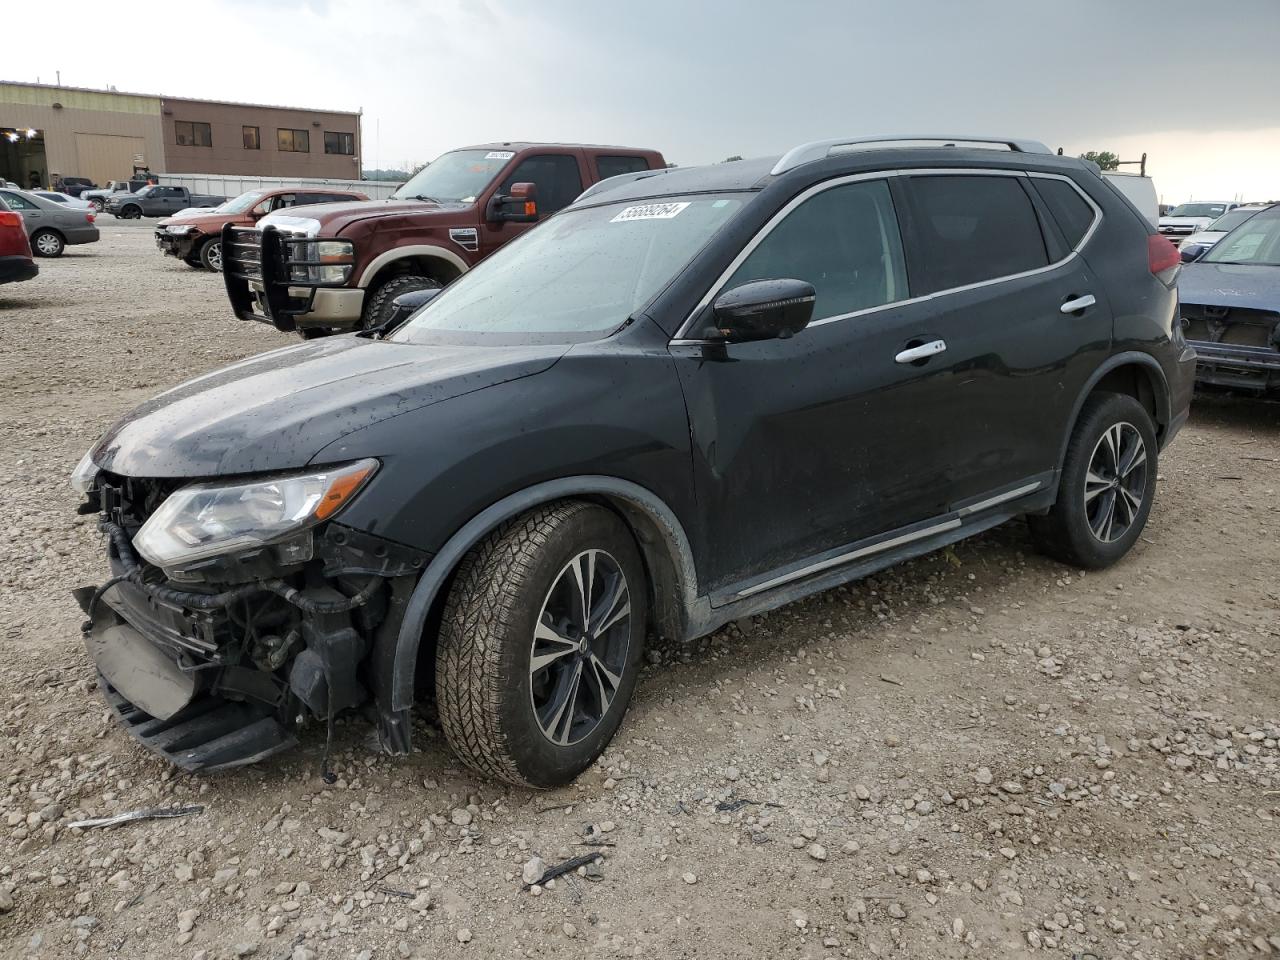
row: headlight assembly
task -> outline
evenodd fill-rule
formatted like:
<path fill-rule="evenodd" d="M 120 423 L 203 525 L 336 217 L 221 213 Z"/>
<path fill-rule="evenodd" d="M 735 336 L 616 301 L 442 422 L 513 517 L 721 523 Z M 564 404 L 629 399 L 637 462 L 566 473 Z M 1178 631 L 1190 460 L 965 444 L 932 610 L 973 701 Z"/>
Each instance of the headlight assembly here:
<path fill-rule="evenodd" d="M 190 232 L 194 228 L 190 225 L 175 225 L 166 227 L 168 233 L 172 235 L 184 235 Z"/>
<path fill-rule="evenodd" d="M 82 495 L 87 495 L 92 489 L 98 473 L 98 468 L 91 459 L 90 452 L 86 452 L 73 470 L 70 477 L 70 484 L 75 491 Z"/>
<path fill-rule="evenodd" d="M 167 569 L 184 566 L 206 558 L 277 544 L 284 550 L 283 562 L 300 562 L 311 558 L 310 528 L 331 517 L 356 495 L 378 466 L 377 460 L 367 459 L 351 464 L 303 473 L 276 476 L 235 484 L 212 482 L 192 484 L 173 492 L 141 527 L 132 544 L 152 564 Z"/>
<path fill-rule="evenodd" d="M 290 281 L 328 285 L 343 285 L 349 277 L 354 261 L 354 243 L 349 240 L 314 240 L 290 244 Z"/>

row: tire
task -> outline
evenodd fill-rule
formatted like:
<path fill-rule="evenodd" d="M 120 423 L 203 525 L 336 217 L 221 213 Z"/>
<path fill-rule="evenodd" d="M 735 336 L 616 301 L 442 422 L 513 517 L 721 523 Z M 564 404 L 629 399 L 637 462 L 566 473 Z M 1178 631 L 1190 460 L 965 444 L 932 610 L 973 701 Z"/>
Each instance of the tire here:
<path fill-rule="evenodd" d="M 565 785 L 595 761 L 617 731 L 638 679 L 645 634 L 648 595 L 644 569 L 634 538 L 621 519 L 603 507 L 578 501 L 563 501 L 538 508 L 504 525 L 475 547 L 460 564 L 446 602 L 436 650 L 436 702 L 445 736 L 459 758 L 479 772 L 518 785 L 545 788 Z M 588 578 L 587 569 L 594 570 L 593 609 L 585 639 L 578 635 L 583 606 L 577 583 Z M 542 665 L 534 669 L 535 648 Z"/>
<path fill-rule="evenodd" d="M 94 197 L 89 201 L 93 207 L 97 214 L 101 214 L 105 208 L 105 202 L 103 199 Z"/>
<path fill-rule="evenodd" d="M 55 258 L 61 256 L 65 249 L 65 240 L 57 231 L 45 228 L 35 231 L 30 238 L 32 252 L 37 256 L 45 258 Z"/>
<path fill-rule="evenodd" d="M 219 237 L 213 237 L 206 240 L 199 249 L 198 258 L 200 263 L 204 268 L 216 272 L 222 272 L 221 241 Z"/>
<path fill-rule="evenodd" d="M 427 276 L 408 274 L 393 277 L 385 281 L 366 298 L 361 320 L 361 329 L 368 329 L 377 326 L 386 320 L 390 313 L 392 301 L 401 294 L 414 291 L 430 289 L 439 289 L 442 285 L 437 281 Z"/>
<path fill-rule="evenodd" d="M 1140 537 L 1153 504 L 1158 468 L 1158 446 L 1154 424 L 1148 411 L 1132 396 L 1102 392 L 1087 399 L 1067 447 L 1056 503 L 1046 515 L 1028 517 L 1033 539 L 1039 551 L 1064 563 L 1090 570 L 1104 569 L 1121 559 Z M 1118 458 L 1111 453 L 1118 448 Z"/>
<path fill-rule="evenodd" d="M 134 204 L 130 204 L 123 207 L 121 211 L 120 216 L 125 219 L 139 219 L 143 216 L 141 208 Z"/>

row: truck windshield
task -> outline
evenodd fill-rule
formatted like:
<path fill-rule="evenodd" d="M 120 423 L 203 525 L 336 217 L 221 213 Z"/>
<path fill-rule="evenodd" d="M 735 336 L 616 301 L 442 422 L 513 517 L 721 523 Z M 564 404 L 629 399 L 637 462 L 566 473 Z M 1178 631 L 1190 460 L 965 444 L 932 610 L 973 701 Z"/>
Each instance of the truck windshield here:
<path fill-rule="evenodd" d="M 216 208 L 214 212 L 237 214 L 247 211 L 259 201 L 264 195 L 265 191 L 257 190 L 246 192 L 225 202 Z"/>
<path fill-rule="evenodd" d="M 1183 203 L 1174 208 L 1169 215 L 1175 217 L 1219 217 L 1225 212 L 1225 203 Z"/>
<path fill-rule="evenodd" d="M 399 342 L 492 345 L 577 342 L 598 339 L 616 330 L 665 287 L 690 260 L 743 205 L 742 195 L 720 194 L 625 202 L 563 212 L 499 250 L 429 303 L 388 339 Z"/>
<path fill-rule="evenodd" d="M 514 156 L 514 151 L 494 150 L 463 150 L 445 154 L 414 175 L 393 194 L 393 199 L 415 199 L 420 198 L 458 202 L 474 202 L 476 198 Z"/>
<path fill-rule="evenodd" d="M 154 187 L 149 185 L 140 189 L 136 192 L 135 196 L 140 197 L 144 197 L 150 195 Z"/>
<path fill-rule="evenodd" d="M 1216 244 L 1197 262 L 1208 263 L 1274 266 L 1280 266 L 1280 208 L 1273 207 L 1255 215 L 1234 230 Z"/>

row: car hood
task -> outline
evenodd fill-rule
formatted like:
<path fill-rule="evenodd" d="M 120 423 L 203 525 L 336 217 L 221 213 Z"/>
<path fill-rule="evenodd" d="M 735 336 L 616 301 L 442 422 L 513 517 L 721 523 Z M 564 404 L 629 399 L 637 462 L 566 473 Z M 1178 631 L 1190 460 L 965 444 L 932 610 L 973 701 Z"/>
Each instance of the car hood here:
<path fill-rule="evenodd" d="M 224 224 L 231 223 L 240 225 L 251 222 L 251 218 L 243 214 L 216 214 L 206 209 L 183 211 L 170 217 L 162 219 L 156 224 L 160 227 L 183 225 L 195 226 L 203 232 L 217 232 Z"/>
<path fill-rule="evenodd" d="M 568 350 L 566 345 L 494 347 L 431 346 L 375 341 L 354 335 L 328 338 L 259 355 L 183 383 L 145 403 L 116 423 L 93 448 L 92 459 L 98 467 L 123 476 L 162 478 L 211 477 L 304 467 L 323 447 L 353 431 L 418 408 L 547 370 Z"/>
<path fill-rule="evenodd" d="M 467 210 L 469 205 L 459 204 L 439 204 L 425 201 L 389 199 L 345 202 L 290 208 L 279 212 L 285 216 L 303 217 L 320 223 L 320 233 L 329 236 L 337 235 L 346 227 L 356 222 L 376 218 L 415 216 L 445 219 L 456 219 L 460 211 Z M 276 222 L 270 214 L 259 223 L 263 226 Z"/>
<path fill-rule="evenodd" d="M 1183 265 L 1178 284 L 1180 300 L 1185 303 L 1233 307 L 1246 307 L 1269 310 L 1280 310 L 1280 266 L 1273 266 L 1195 262 Z"/>
<path fill-rule="evenodd" d="M 1193 227 L 1206 225 L 1214 219 L 1210 217 L 1161 217 L 1159 220 L 1159 227 Z"/>
<path fill-rule="evenodd" d="M 1225 235 L 1225 231 L 1206 231 L 1194 232 L 1181 242 L 1187 245 L 1198 244 L 1204 246 L 1211 246 Z"/>

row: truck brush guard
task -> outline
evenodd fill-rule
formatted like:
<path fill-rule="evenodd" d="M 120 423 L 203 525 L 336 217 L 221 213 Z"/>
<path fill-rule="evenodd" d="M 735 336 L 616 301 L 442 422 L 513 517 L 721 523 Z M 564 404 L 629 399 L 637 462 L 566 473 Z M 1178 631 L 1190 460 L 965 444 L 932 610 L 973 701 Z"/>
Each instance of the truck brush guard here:
<path fill-rule="evenodd" d="M 318 238 L 291 234 L 272 226 L 263 228 L 228 226 L 222 230 L 225 287 L 235 315 L 240 319 L 271 323 L 281 331 L 295 331 L 296 317 L 312 312 L 317 290 L 323 288 L 341 288 L 347 284 L 354 266 L 354 245 L 348 240 Z"/>

